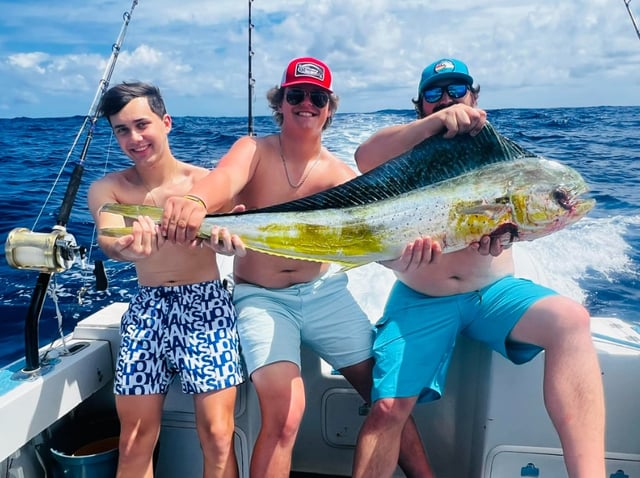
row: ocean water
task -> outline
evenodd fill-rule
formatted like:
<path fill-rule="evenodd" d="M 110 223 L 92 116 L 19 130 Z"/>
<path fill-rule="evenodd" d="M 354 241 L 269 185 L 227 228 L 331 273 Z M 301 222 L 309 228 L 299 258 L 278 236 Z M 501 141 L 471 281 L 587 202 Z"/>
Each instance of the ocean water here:
<path fill-rule="evenodd" d="M 501 133 L 533 152 L 568 164 L 582 172 L 598 205 L 586 218 L 569 228 L 537 241 L 515 245 L 535 263 L 545 283 L 585 304 L 594 316 L 615 316 L 640 325 L 640 295 L 638 275 L 640 254 L 640 107 L 595 107 L 563 109 L 508 109 L 487 111 L 489 119 Z M 0 189 L 0 236 L 4 242 L 11 229 L 22 227 L 39 232 L 50 232 L 55 223 L 69 177 L 86 139 L 85 132 L 78 137 L 84 117 L 38 119 L 20 118 L 0 120 L 0 160 L 4 168 L 3 185 Z M 106 172 L 126 167 L 130 162 L 120 151 L 106 122 L 101 119 L 97 124 L 84 163 L 83 178 L 67 228 L 79 244 L 88 248 L 85 265 L 77 264 L 65 272 L 54 274 L 39 322 L 39 344 L 43 345 L 58 337 L 59 331 L 70 332 L 77 321 L 111 302 L 127 301 L 136 288 L 135 272 L 131 264 L 107 260 L 95 244 L 95 230 L 85 202 L 88 185 Z M 209 167 L 247 130 L 246 118 L 176 117 L 170 139 L 174 154 L 179 158 Z M 24 324 L 38 272 L 11 268 L 4 257 L 0 262 L 0 366 L 24 356 Z M 325 134 L 324 145 L 354 168 L 353 153 L 358 145 L 380 127 L 412 120 L 415 114 L 407 109 L 362 114 L 339 114 Z M 351 277 L 351 287 L 363 301 L 377 301 L 369 310 L 378 310 L 392 278 L 374 265 L 355 270 Z M 104 260 L 110 285 L 106 291 L 96 291 L 93 271 L 95 260 Z M 270 116 L 254 119 L 254 132 L 260 136 L 277 130 Z"/>

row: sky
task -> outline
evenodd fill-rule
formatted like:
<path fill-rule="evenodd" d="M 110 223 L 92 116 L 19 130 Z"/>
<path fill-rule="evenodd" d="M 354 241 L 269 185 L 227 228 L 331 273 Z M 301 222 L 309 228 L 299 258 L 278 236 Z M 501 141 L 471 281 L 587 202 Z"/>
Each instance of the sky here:
<path fill-rule="evenodd" d="M 265 93 L 280 81 L 284 68 L 292 58 L 310 55 L 326 61 L 334 75 L 334 90 L 340 97 L 339 112 L 369 112 L 385 109 L 411 109 L 422 69 L 437 58 L 454 57 L 466 62 L 476 83 L 482 86 L 478 105 L 486 109 L 640 105 L 640 42 L 623 0 L 442 0 L 253 0 L 251 6 L 253 28 L 251 74 L 255 82 L 251 102 L 253 115 L 269 115 Z M 150 81 L 160 87 L 170 114 L 174 116 L 247 116 L 249 105 L 248 0 L 139 0 L 133 10 L 110 80 L 110 86 L 126 80 Z M 89 114 L 124 22 L 123 13 L 132 11 L 132 0 L 0 0 L 0 117 L 60 117 Z M 640 15 L 640 0 L 630 1 L 634 16 Z"/>

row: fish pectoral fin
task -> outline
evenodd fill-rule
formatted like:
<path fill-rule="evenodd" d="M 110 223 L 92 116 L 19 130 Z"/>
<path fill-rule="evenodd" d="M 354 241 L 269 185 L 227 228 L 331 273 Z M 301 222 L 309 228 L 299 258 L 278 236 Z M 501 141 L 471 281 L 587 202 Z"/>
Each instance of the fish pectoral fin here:
<path fill-rule="evenodd" d="M 473 205 L 468 205 L 462 206 L 459 210 L 460 213 L 466 215 L 480 215 L 493 218 L 502 216 L 510 210 L 509 206 L 502 204 L 479 204 Z"/>

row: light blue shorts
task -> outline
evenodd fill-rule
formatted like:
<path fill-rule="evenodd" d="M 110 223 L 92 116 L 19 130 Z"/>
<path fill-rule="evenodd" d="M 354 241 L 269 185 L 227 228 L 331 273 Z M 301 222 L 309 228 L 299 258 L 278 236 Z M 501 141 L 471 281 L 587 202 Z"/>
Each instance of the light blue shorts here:
<path fill-rule="evenodd" d="M 432 297 L 417 292 L 398 281 L 391 291 L 383 316 L 376 325 L 376 335 L 374 343 L 373 401 L 383 398 L 418 396 L 418 403 L 439 399 L 443 393 L 447 372 L 458 333 L 484 343 L 516 364 L 524 363 L 535 357 L 542 349 L 537 346 L 508 340 L 510 332 L 524 314 L 536 302 L 557 292 L 527 280 L 508 276 L 478 291 L 444 297 Z"/>
<path fill-rule="evenodd" d="M 195 284 L 165 287 L 140 287 L 121 320 L 121 344 L 117 363 L 114 390 L 116 394 L 127 395 L 164 394 L 175 376 L 179 374 L 183 392 L 191 394 L 215 391 L 237 385 L 243 381 L 236 324 L 236 313 L 229 294 L 219 280 Z"/>
<path fill-rule="evenodd" d="M 345 273 L 338 272 L 325 275 L 314 281 L 277 289 L 270 289 L 243 283 L 235 285 L 233 297 L 238 314 L 238 328 L 242 353 L 249 376 L 258 368 L 279 361 L 288 361 L 300 365 L 300 343 L 307 345 L 336 370 L 359 363 L 371 357 L 372 353 L 373 327 L 367 316 L 347 289 L 348 279 Z"/>

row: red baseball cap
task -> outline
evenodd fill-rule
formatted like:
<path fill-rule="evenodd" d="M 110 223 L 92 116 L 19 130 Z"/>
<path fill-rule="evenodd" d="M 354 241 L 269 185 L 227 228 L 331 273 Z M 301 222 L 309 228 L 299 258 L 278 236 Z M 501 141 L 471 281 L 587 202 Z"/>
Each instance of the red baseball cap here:
<path fill-rule="evenodd" d="M 332 93 L 332 77 L 331 72 L 328 66 L 320 60 L 310 57 L 301 57 L 291 61 L 284 72 L 280 86 L 284 87 L 301 84 L 312 84 L 320 87 Z"/>

